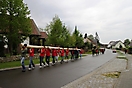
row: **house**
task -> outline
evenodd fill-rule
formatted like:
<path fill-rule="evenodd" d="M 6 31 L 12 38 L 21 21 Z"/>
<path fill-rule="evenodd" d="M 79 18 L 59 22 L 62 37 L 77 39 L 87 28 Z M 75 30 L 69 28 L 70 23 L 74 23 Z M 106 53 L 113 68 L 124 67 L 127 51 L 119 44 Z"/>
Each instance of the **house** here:
<path fill-rule="evenodd" d="M 31 24 L 31 28 L 32 30 L 30 35 L 25 39 L 23 43 L 29 45 L 40 45 L 44 46 L 45 44 L 46 38 L 48 37 L 46 33 L 47 32 L 43 32 L 39 31 L 39 30 L 36 24 L 33 19 L 30 20 Z M 1 48 L 0 53 L 1 53 L 0 56 L 4 55 L 2 54 L 4 53 L 8 53 L 9 52 L 8 45 L 6 44 L 3 43 L 5 42 L 0 42 L 1 47 L 0 50 Z M 7 31 L 0 31 L 0 34 L 3 34 L 9 32 Z M 20 52 L 20 47 L 18 47 L 17 50 L 18 51 L 14 50 L 15 52 Z M 1 39 L 0 37 L 0 41 L 5 41 L 3 40 L 4 36 L 3 35 Z M 3 46 L 4 46 L 7 45 L 6 49 L 4 50 Z M 23 33 L 21 32 L 20 32 L 18 33 Z M 8 39 L 7 40 L 8 42 Z M 21 44 L 20 45 L 21 47 Z"/>
<path fill-rule="evenodd" d="M 46 38 L 48 38 L 47 34 L 45 33 L 47 32 L 43 32 L 39 31 L 39 30 L 36 24 L 32 18 L 31 20 L 31 25 L 32 31 L 30 35 L 29 34 L 29 38 L 28 36 L 27 39 L 23 42 L 24 44 L 33 45 L 40 45 L 44 46 L 45 44 Z"/>
<path fill-rule="evenodd" d="M 93 40 L 89 38 L 84 38 L 83 42 L 84 40 L 84 43 L 88 43 L 87 42 L 92 44 L 93 46 L 97 46 L 97 42 L 94 38 Z"/>
<path fill-rule="evenodd" d="M 107 48 L 118 49 L 126 48 L 125 45 L 121 42 L 123 41 L 118 40 L 120 41 L 110 41 L 110 42 L 107 47 Z"/>

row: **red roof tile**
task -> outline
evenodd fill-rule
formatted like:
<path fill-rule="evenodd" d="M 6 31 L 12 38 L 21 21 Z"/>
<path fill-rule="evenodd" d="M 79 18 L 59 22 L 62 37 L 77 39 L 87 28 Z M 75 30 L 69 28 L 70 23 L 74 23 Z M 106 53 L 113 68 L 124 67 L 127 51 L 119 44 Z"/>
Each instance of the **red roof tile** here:
<path fill-rule="evenodd" d="M 31 19 L 31 24 L 32 30 L 31 35 L 41 35 L 38 28 L 33 19 Z"/>
<path fill-rule="evenodd" d="M 47 33 L 45 32 L 40 32 L 41 36 L 38 38 L 48 38 Z"/>

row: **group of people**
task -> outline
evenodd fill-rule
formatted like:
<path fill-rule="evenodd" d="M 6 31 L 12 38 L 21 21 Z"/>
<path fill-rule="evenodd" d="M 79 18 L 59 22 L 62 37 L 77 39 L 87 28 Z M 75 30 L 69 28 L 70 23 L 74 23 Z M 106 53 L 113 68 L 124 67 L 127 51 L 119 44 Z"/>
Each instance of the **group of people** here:
<path fill-rule="evenodd" d="M 48 67 L 50 66 L 50 59 L 52 56 L 52 63 L 53 67 L 58 61 L 59 56 L 61 58 L 60 62 L 61 64 L 65 62 L 68 62 L 70 58 L 72 61 L 74 60 L 82 57 L 82 53 L 83 53 L 82 49 L 77 49 L 77 48 L 70 50 L 68 49 L 70 48 L 64 49 L 65 48 L 59 49 L 52 48 L 52 49 L 48 47 L 47 48 L 43 47 L 44 48 L 41 48 L 38 50 L 39 56 L 40 65 L 39 68 Z M 27 45 L 23 45 L 25 46 L 22 46 L 22 50 L 20 51 L 22 52 L 21 56 L 22 72 L 25 72 L 26 70 L 24 63 L 24 60 L 27 53 L 29 53 L 29 65 L 28 70 L 31 70 L 35 68 L 35 65 L 33 61 L 34 53 L 34 48 L 31 48 L 27 49 Z M 71 57 L 71 58 L 69 57 L 70 55 Z"/>
<path fill-rule="evenodd" d="M 92 51 L 92 56 L 96 55 L 97 56 L 100 54 L 104 54 L 105 50 L 105 48 L 94 48 L 93 46 Z"/>

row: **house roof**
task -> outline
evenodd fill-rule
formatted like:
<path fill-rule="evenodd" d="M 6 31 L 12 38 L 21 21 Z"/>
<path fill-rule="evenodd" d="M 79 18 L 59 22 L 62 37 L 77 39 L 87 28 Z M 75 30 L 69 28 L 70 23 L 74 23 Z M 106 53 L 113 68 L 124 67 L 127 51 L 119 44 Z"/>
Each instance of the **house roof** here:
<path fill-rule="evenodd" d="M 41 36 L 38 38 L 48 38 L 47 33 L 45 32 L 40 32 Z"/>
<path fill-rule="evenodd" d="M 94 45 L 98 44 L 96 43 L 98 42 L 94 39 L 87 38 L 87 40 L 85 41 L 92 43 Z"/>
<path fill-rule="evenodd" d="M 120 40 L 118 41 L 110 41 L 110 43 L 108 43 L 112 46 L 115 46 L 118 42 L 122 42 Z"/>
<path fill-rule="evenodd" d="M 39 35 L 40 36 L 41 35 L 38 28 L 33 19 L 31 19 L 31 24 L 32 30 L 31 35 Z"/>
<path fill-rule="evenodd" d="M 47 32 L 40 32 L 36 24 L 33 19 L 30 19 L 31 25 L 31 30 L 32 28 L 31 35 L 39 36 L 41 38 L 47 38 L 48 37 L 46 33 Z M 0 29 L 0 33 L 5 33 L 9 31 L 6 30 L 2 31 L 4 30 L 1 31 Z M 22 33 L 20 30 L 19 33 Z"/>

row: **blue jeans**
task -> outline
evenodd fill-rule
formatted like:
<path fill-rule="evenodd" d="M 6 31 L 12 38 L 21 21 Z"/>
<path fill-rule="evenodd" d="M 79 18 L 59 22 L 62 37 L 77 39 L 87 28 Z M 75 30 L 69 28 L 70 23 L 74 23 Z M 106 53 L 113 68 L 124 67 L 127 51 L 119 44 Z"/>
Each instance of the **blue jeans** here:
<path fill-rule="evenodd" d="M 58 56 L 55 56 L 55 60 L 58 61 Z"/>
<path fill-rule="evenodd" d="M 64 62 L 64 56 L 61 56 L 61 62 Z"/>
<path fill-rule="evenodd" d="M 21 57 L 21 61 L 22 69 L 25 70 L 26 70 L 24 62 L 25 58 L 26 57 Z"/>
<path fill-rule="evenodd" d="M 29 60 L 30 58 L 29 63 L 29 68 L 31 68 L 31 66 L 35 67 L 34 63 L 33 62 L 33 57 L 30 56 Z"/>
<path fill-rule="evenodd" d="M 80 59 L 82 56 L 82 54 L 80 54 Z"/>
<path fill-rule="evenodd" d="M 42 62 L 45 66 L 45 62 L 43 60 L 44 57 L 42 56 L 38 57 L 40 58 L 40 66 L 42 66 Z"/>

